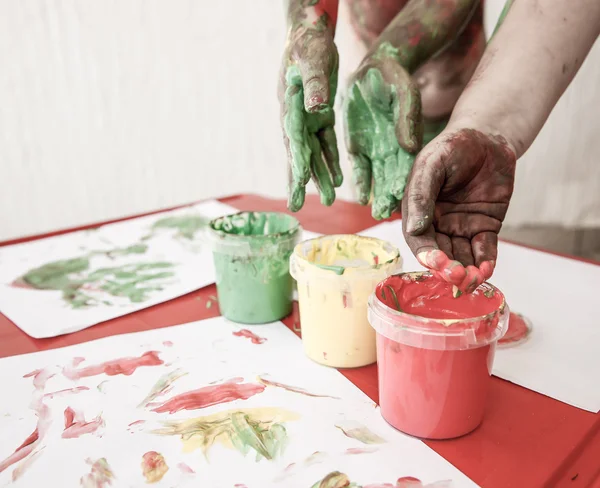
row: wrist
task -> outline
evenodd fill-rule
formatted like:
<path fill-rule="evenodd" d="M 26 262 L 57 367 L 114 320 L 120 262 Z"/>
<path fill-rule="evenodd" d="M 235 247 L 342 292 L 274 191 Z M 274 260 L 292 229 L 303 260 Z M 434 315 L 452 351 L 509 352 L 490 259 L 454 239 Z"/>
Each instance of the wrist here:
<path fill-rule="evenodd" d="M 515 155 L 517 159 L 521 157 L 527 149 L 531 142 L 527 136 L 530 131 L 524 118 L 518 114 L 500 114 L 495 116 L 490 114 L 456 112 L 456 109 L 452 115 L 445 131 L 454 131 L 462 129 L 473 129 L 488 135 L 493 136 L 500 137 L 505 140 L 509 147 Z"/>

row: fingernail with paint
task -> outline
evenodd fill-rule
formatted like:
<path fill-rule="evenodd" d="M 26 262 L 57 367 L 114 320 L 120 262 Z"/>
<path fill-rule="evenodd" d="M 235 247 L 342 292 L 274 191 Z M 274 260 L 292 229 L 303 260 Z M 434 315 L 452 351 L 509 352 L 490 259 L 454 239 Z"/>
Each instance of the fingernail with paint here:
<path fill-rule="evenodd" d="M 412 234 L 417 233 L 423 230 L 425 223 L 423 219 L 413 218 L 409 218 L 406 229 L 408 234 Z"/>
<path fill-rule="evenodd" d="M 487 281 L 492 275 L 494 271 L 495 265 L 495 261 L 491 260 L 489 261 L 484 261 L 480 266 L 480 270 L 483 276 L 484 281 Z"/>
<path fill-rule="evenodd" d="M 428 268 L 432 267 L 429 263 L 428 259 L 430 255 L 431 251 L 422 251 L 417 254 L 417 258 L 420 264 Z"/>

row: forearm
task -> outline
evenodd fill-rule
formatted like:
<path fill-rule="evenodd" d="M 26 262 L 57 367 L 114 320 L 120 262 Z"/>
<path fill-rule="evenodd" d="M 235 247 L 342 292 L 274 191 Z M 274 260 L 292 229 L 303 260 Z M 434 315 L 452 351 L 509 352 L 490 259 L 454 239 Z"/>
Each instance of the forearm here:
<path fill-rule="evenodd" d="M 318 30 L 329 29 L 334 35 L 337 19 L 339 0 L 284 0 L 288 28 L 292 31 L 299 29 L 313 29 Z"/>
<path fill-rule="evenodd" d="M 501 27 L 495 34 L 470 82 L 457 103 L 449 125 L 455 127 L 468 125 L 472 128 L 499 134 L 505 137 L 519 158 L 527 150 L 541 129 L 557 101 L 571 82 L 600 32 L 600 2 L 596 0 L 578 0 L 576 8 L 572 3 L 561 0 L 540 0 L 536 1 L 516 0 L 512 6 Z"/>
<path fill-rule="evenodd" d="M 460 34 L 473 14 L 480 0 L 410 0 L 409 2 L 382 33 L 367 56 L 383 52 L 394 56 L 397 60 L 409 73 L 413 73 L 417 68 L 437 53 L 449 46 Z"/>

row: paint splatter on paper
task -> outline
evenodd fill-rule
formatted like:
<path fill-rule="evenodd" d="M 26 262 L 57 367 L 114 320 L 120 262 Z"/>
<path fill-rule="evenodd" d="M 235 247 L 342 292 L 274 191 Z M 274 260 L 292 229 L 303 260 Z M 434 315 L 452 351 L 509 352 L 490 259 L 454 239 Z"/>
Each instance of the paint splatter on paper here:
<path fill-rule="evenodd" d="M 67 407 L 64 412 L 64 419 L 65 425 L 64 430 L 61 436 L 62 438 L 69 439 L 77 438 L 84 434 L 95 433 L 99 428 L 104 426 L 104 422 L 100 414 L 89 422 L 86 422 L 83 414 L 74 410 L 70 407 Z"/>
<path fill-rule="evenodd" d="M 379 450 L 377 448 L 367 447 L 363 448 L 350 448 L 346 449 L 344 453 L 350 455 L 362 454 L 371 453 L 377 452 Z"/>
<path fill-rule="evenodd" d="M 365 444 L 382 444 L 386 442 L 385 439 L 382 438 L 368 429 L 367 427 L 359 424 L 349 424 L 345 425 L 335 425 L 335 427 L 341 430 L 347 437 L 355 439 Z"/>
<path fill-rule="evenodd" d="M 138 406 L 139 407 L 147 406 L 147 405 L 158 397 L 164 395 L 169 392 L 172 388 L 172 384 L 178 379 L 188 374 L 179 368 L 173 371 L 166 373 L 162 376 L 157 381 L 154 385 L 151 390 Z"/>
<path fill-rule="evenodd" d="M 44 451 L 44 445 L 39 450 L 32 453 L 28 458 L 24 460 L 13 470 L 12 475 L 12 481 L 14 482 L 22 476 L 27 470 L 39 457 Z"/>
<path fill-rule="evenodd" d="M 262 376 L 258 376 L 259 382 L 267 386 L 275 387 L 283 389 L 292 392 L 300 394 L 311 397 L 320 398 L 326 398 L 339 399 L 339 398 L 328 395 L 315 394 L 308 391 L 302 388 L 289 385 L 267 379 Z"/>
<path fill-rule="evenodd" d="M 250 339 L 253 344 L 262 344 L 268 340 L 266 339 L 258 336 L 251 331 L 247 329 L 240 329 L 242 330 L 232 332 L 234 333 L 232 334 L 237 337 L 242 337 Z"/>
<path fill-rule="evenodd" d="M 241 383 L 237 378 L 232 381 L 227 382 L 216 385 L 210 385 L 188 392 L 177 395 L 157 407 L 151 410 L 158 413 L 167 412 L 171 414 L 183 410 L 192 410 L 199 409 L 214 405 L 231 402 L 237 400 L 246 400 L 251 397 L 264 391 L 265 386 L 261 384 L 249 383 Z"/>
<path fill-rule="evenodd" d="M 218 442 L 226 447 L 233 448 L 245 456 L 251 451 L 256 454 L 256 461 L 263 459 L 272 460 L 279 456 L 285 449 L 287 442 L 287 432 L 284 425 L 285 421 L 290 421 L 299 419 L 298 414 L 279 408 L 255 408 L 251 409 L 232 410 L 218 413 L 213 415 L 178 421 L 164 422 L 165 427 L 152 432 L 159 435 L 175 435 L 180 436 L 183 443 L 185 452 L 190 452 L 196 449 L 201 449 L 206 457 L 211 446 Z"/>
<path fill-rule="evenodd" d="M 451 481 L 440 481 L 425 485 L 419 479 L 412 477 L 406 477 L 398 478 L 395 483 L 374 483 L 365 485 L 361 485 L 351 481 L 347 475 L 338 471 L 335 471 L 328 474 L 322 479 L 314 484 L 311 488 L 451 488 Z"/>
<path fill-rule="evenodd" d="M 112 485 L 114 475 L 105 457 L 94 461 L 88 458 L 86 461 L 91 467 L 90 473 L 87 474 L 80 479 L 80 486 L 83 488 L 105 488 Z"/>
<path fill-rule="evenodd" d="M 169 469 L 163 455 L 155 451 L 149 451 L 144 454 L 142 458 L 142 464 L 141 462 L 142 471 L 147 483 L 155 483 L 161 480 Z"/>
<path fill-rule="evenodd" d="M 195 471 L 185 463 L 181 462 L 177 464 L 177 466 L 182 473 L 187 474 L 195 474 Z"/>
<path fill-rule="evenodd" d="M 33 377 L 33 384 L 36 389 L 42 390 L 45 388 L 47 381 L 51 378 L 55 376 L 55 373 L 53 373 L 47 368 L 42 369 L 38 369 L 27 374 L 22 377 L 25 378 Z"/>
<path fill-rule="evenodd" d="M 80 386 L 72 388 L 65 389 L 43 394 L 43 398 L 53 399 L 57 397 L 73 394 L 77 394 L 85 391 L 89 391 L 91 388 L 84 386 Z"/>
<path fill-rule="evenodd" d="M 107 251 L 93 251 L 87 254 L 69 259 L 53 261 L 28 271 L 12 283 L 14 287 L 42 290 L 61 291 L 63 300 L 72 308 L 77 309 L 102 304 L 111 305 L 108 297 L 124 297 L 132 303 L 139 303 L 147 300 L 152 292 L 161 291 L 166 284 L 166 280 L 174 276 L 174 264 L 169 262 L 148 262 L 126 263 L 120 266 L 106 267 L 91 270 L 93 257 L 102 256 L 112 259 L 133 254 L 145 254 L 148 248 L 145 244 L 135 244 L 124 248 L 118 248 Z"/>
<path fill-rule="evenodd" d="M 72 380 L 76 380 L 87 377 L 103 374 L 109 376 L 124 375 L 128 376 L 133 374 L 139 367 L 164 365 L 163 361 L 159 357 L 158 352 L 154 351 L 149 351 L 138 357 L 132 357 L 122 358 L 79 369 L 76 369 L 78 365 L 86 360 L 83 358 L 77 358 L 73 359 L 71 365 L 63 368 L 63 375 Z"/>

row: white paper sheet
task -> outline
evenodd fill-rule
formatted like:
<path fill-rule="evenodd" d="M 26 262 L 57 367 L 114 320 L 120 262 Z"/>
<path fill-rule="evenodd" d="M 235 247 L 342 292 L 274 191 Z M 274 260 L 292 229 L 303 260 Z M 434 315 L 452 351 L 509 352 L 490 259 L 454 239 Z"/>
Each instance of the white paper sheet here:
<path fill-rule="evenodd" d="M 232 335 L 241 328 L 220 317 L 181 326 L 113 337 L 66 348 L 0 360 L 0 386 L 4 392 L 0 415 L 0 487 L 9 484 L 15 475 L 19 476 L 12 486 L 45 486 L 76 487 L 91 474 L 91 463 L 103 458 L 112 475 L 104 471 L 113 484 L 84 486 L 136 487 L 147 486 L 141 467 L 144 453 L 153 451 L 160 454 L 169 468 L 154 487 L 188 486 L 266 488 L 271 487 L 308 488 L 333 471 L 340 471 L 360 486 L 376 483 L 395 483 L 396 479 L 407 476 L 419 478 L 427 487 L 471 487 L 476 485 L 449 463 L 421 442 L 397 432 L 383 421 L 374 403 L 335 370 L 318 365 L 303 355 L 301 342 L 281 323 L 252 327 L 252 332 L 264 340 L 259 345 L 246 337 Z M 166 428 L 165 422 L 175 422 L 215 415 L 222 420 L 228 411 L 244 412 L 234 417 L 251 422 L 262 411 L 263 443 L 244 443 L 235 448 L 226 432 L 236 443 L 241 437 L 225 421 L 224 434 L 216 439 L 207 439 L 204 454 L 200 446 L 200 422 L 191 441 L 197 441 L 197 448 L 186 451 L 180 435 L 158 435 L 153 430 Z M 83 369 L 108 360 L 127 357 L 138 357 L 152 350 L 162 364 L 141 366 L 122 375 L 114 363 L 112 368 Z M 34 430 L 37 421 L 34 408 L 47 420 L 40 423 L 40 439 L 33 443 L 33 451 L 24 459 L 8 467 L 5 460 Z M 202 388 L 195 398 L 207 403 L 223 402 L 202 408 L 163 413 L 177 395 Z M 79 413 L 81 422 L 96 422 L 97 430 L 74 437 L 73 428 L 65 432 L 65 410 Z M 237 401 L 235 393 L 207 393 L 211 387 L 219 389 L 227 380 L 232 387 L 260 389 Z M 174 372 L 179 376 L 163 393 L 148 401 L 148 394 L 159 379 Z M 345 435 L 342 429 L 348 430 L 360 428 L 372 437 Z M 275 386 L 272 381 L 294 387 L 316 396 L 311 396 Z M 269 437 L 288 441 L 278 453 Z M 261 446 L 274 458 L 256 459 Z M 39 369 L 45 371 L 36 378 L 22 376 Z M 77 381 L 71 379 L 83 370 L 85 375 Z M 237 432 L 247 433 L 251 430 L 246 426 Z M 258 376 L 272 383 L 261 384 Z M 43 386 L 43 377 L 53 374 Z M 74 430 L 86 428 L 77 423 Z"/>
<path fill-rule="evenodd" d="M 600 266 L 594 265 L 507 243 L 500 241 L 496 269 L 490 281 L 503 291 L 511 310 L 529 318 L 533 325 L 533 331 L 526 342 L 497 351 L 493 371 L 494 375 L 571 405 L 596 413 L 600 410 L 600 322 L 597 309 L 597 296 L 600 289 Z M 401 220 L 382 224 L 360 233 L 387 240 L 398 246 L 404 261 L 403 270 L 408 271 L 422 269 L 410 251 L 402 234 Z"/>
<path fill-rule="evenodd" d="M 0 311 L 31 337 L 46 338 L 77 331 L 108 320 L 172 299 L 213 283 L 215 279 L 211 251 L 203 241 L 202 230 L 195 230 L 194 225 L 174 227 L 173 218 L 191 216 L 208 220 L 238 210 L 216 201 L 209 201 L 192 206 L 104 226 L 91 230 L 80 231 L 40 240 L 0 248 Z M 60 276 L 55 276 L 53 283 L 48 277 L 42 286 L 54 288 L 63 286 L 64 290 L 27 288 L 15 286 L 15 281 L 31 270 L 59 260 L 69 260 L 72 272 L 68 276 L 72 283 L 85 282 L 82 286 L 69 289 L 58 283 Z M 135 288 L 136 295 L 131 297 L 114 295 L 100 288 L 113 287 L 115 295 L 122 294 L 121 286 L 131 282 L 133 267 L 143 265 L 144 262 L 157 267 L 145 270 L 138 267 L 138 276 L 153 274 L 159 278 L 141 282 Z M 117 273 L 100 271 L 108 268 L 118 268 Z M 146 292 L 139 292 L 143 288 L 147 288 Z M 67 269 L 63 261 L 62 269 Z"/>

